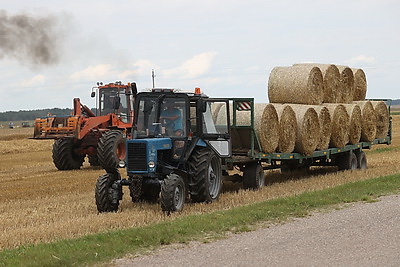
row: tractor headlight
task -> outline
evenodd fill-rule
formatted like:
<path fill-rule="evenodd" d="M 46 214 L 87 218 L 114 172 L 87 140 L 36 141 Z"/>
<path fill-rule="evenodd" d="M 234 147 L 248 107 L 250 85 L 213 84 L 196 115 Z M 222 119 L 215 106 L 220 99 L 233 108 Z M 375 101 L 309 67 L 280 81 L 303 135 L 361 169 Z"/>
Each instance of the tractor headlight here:
<path fill-rule="evenodd" d="M 118 164 L 118 165 L 120 168 L 124 168 L 126 165 L 125 161 L 124 160 L 120 160 Z"/>
<path fill-rule="evenodd" d="M 149 169 L 150 168 L 154 168 L 155 166 L 155 165 L 154 161 L 149 161 L 148 164 Z"/>

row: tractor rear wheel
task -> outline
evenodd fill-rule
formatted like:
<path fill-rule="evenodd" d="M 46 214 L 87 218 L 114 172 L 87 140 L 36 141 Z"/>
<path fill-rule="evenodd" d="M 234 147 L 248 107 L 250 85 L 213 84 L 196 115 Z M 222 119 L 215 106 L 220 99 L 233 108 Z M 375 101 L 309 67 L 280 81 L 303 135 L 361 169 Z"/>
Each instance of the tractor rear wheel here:
<path fill-rule="evenodd" d="M 186 192 L 185 185 L 184 181 L 182 177 L 176 174 L 172 173 L 172 174 L 166 176 L 161 186 L 161 192 L 160 196 L 161 202 L 161 207 L 163 211 L 168 213 L 172 212 L 181 211 L 184 205 L 186 197 Z"/>
<path fill-rule="evenodd" d="M 57 168 L 57 169 L 62 170 L 66 170 L 79 169 L 82 165 L 84 161 L 84 155 L 77 154 L 74 150 L 79 147 L 74 143 L 73 139 L 66 138 L 55 140 L 53 145 L 52 154 L 53 162 Z"/>
<path fill-rule="evenodd" d="M 191 169 L 194 173 L 190 186 L 190 191 L 191 197 L 194 202 L 211 202 L 217 199 L 220 193 L 222 186 L 222 175 L 221 162 L 219 157 L 213 152 L 208 148 L 196 148 L 193 152 L 189 160 L 189 165 Z"/>
<path fill-rule="evenodd" d="M 99 141 L 97 151 L 98 159 L 100 164 L 107 172 L 112 173 L 116 171 L 121 160 L 125 160 L 126 154 L 126 139 L 123 135 L 122 131 L 118 130 L 110 130 L 103 134 Z"/>
<path fill-rule="evenodd" d="M 265 184 L 265 176 L 263 168 L 259 162 L 253 162 L 246 164 L 246 165 L 243 172 L 243 185 L 245 189 L 251 189 L 256 190 L 262 188 Z"/>
<path fill-rule="evenodd" d="M 95 189 L 95 197 L 97 209 L 100 212 L 114 212 L 118 210 L 119 203 L 119 199 L 115 199 L 114 194 L 116 189 L 121 191 L 121 192 L 116 192 L 122 196 L 122 192 L 122 187 L 117 188 L 113 188 L 113 184 L 119 177 L 117 174 L 107 173 L 100 176 L 97 181 Z"/>

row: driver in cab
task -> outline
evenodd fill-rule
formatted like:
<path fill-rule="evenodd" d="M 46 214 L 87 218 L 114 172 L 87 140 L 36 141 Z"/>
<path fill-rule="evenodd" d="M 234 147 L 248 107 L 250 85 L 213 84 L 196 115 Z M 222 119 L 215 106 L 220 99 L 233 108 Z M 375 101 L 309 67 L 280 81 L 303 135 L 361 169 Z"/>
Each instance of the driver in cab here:
<path fill-rule="evenodd" d="M 165 126 L 167 130 L 167 134 L 172 135 L 171 130 L 175 136 L 183 136 L 182 117 L 181 111 L 177 108 L 175 106 L 173 102 L 167 102 L 165 104 L 165 108 L 161 111 L 160 118 L 161 122 Z"/>

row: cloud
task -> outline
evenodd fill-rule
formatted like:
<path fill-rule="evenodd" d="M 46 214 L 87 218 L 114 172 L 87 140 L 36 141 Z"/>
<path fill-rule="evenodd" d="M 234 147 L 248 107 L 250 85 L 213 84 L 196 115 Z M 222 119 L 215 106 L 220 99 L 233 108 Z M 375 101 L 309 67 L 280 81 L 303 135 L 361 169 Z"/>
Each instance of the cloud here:
<path fill-rule="evenodd" d="M 71 79 L 74 81 L 85 81 L 89 80 L 93 81 L 98 80 L 102 80 L 106 79 L 111 76 L 117 77 L 116 76 L 116 72 L 112 66 L 111 64 L 97 64 L 99 65 L 91 66 L 87 67 L 87 68 L 80 71 L 76 72 L 71 75 Z"/>
<path fill-rule="evenodd" d="M 28 80 L 23 80 L 25 81 L 20 82 L 20 86 L 22 87 L 26 87 L 37 86 L 45 83 L 46 79 L 46 76 L 41 74 L 39 74 Z"/>
<path fill-rule="evenodd" d="M 347 63 L 345 64 L 354 65 L 364 63 L 375 63 L 376 61 L 377 60 L 373 57 L 371 56 L 359 55 L 357 56 L 345 61 Z"/>
<path fill-rule="evenodd" d="M 163 69 L 162 74 L 168 78 L 170 78 L 173 76 L 182 76 L 185 78 L 195 78 L 207 73 L 211 66 L 213 60 L 217 53 L 215 52 L 206 52 L 204 53 L 198 54 L 194 56 L 190 59 L 184 62 L 179 66 L 175 68 L 164 70 Z"/>

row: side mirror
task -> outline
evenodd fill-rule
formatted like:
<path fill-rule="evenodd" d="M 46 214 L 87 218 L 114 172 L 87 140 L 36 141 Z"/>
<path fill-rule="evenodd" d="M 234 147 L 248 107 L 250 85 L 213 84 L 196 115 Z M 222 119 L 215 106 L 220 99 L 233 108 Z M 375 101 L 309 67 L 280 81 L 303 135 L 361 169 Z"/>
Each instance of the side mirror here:
<path fill-rule="evenodd" d="M 132 82 L 131 87 L 133 96 L 137 95 L 137 86 L 135 82 Z"/>
<path fill-rule="evenodd" d="M 119 96 L 115 96 L 114 101 L 114 108 L 115 110 L 119 109 L 121 103 L 120 102 L 120 97 Z"/>
<path fill-rule="evenodd" d="M 91 97 L 94 98 L 95 96 L 95 92 L 93 92 L 95 91 L 91 92 Z"/>

